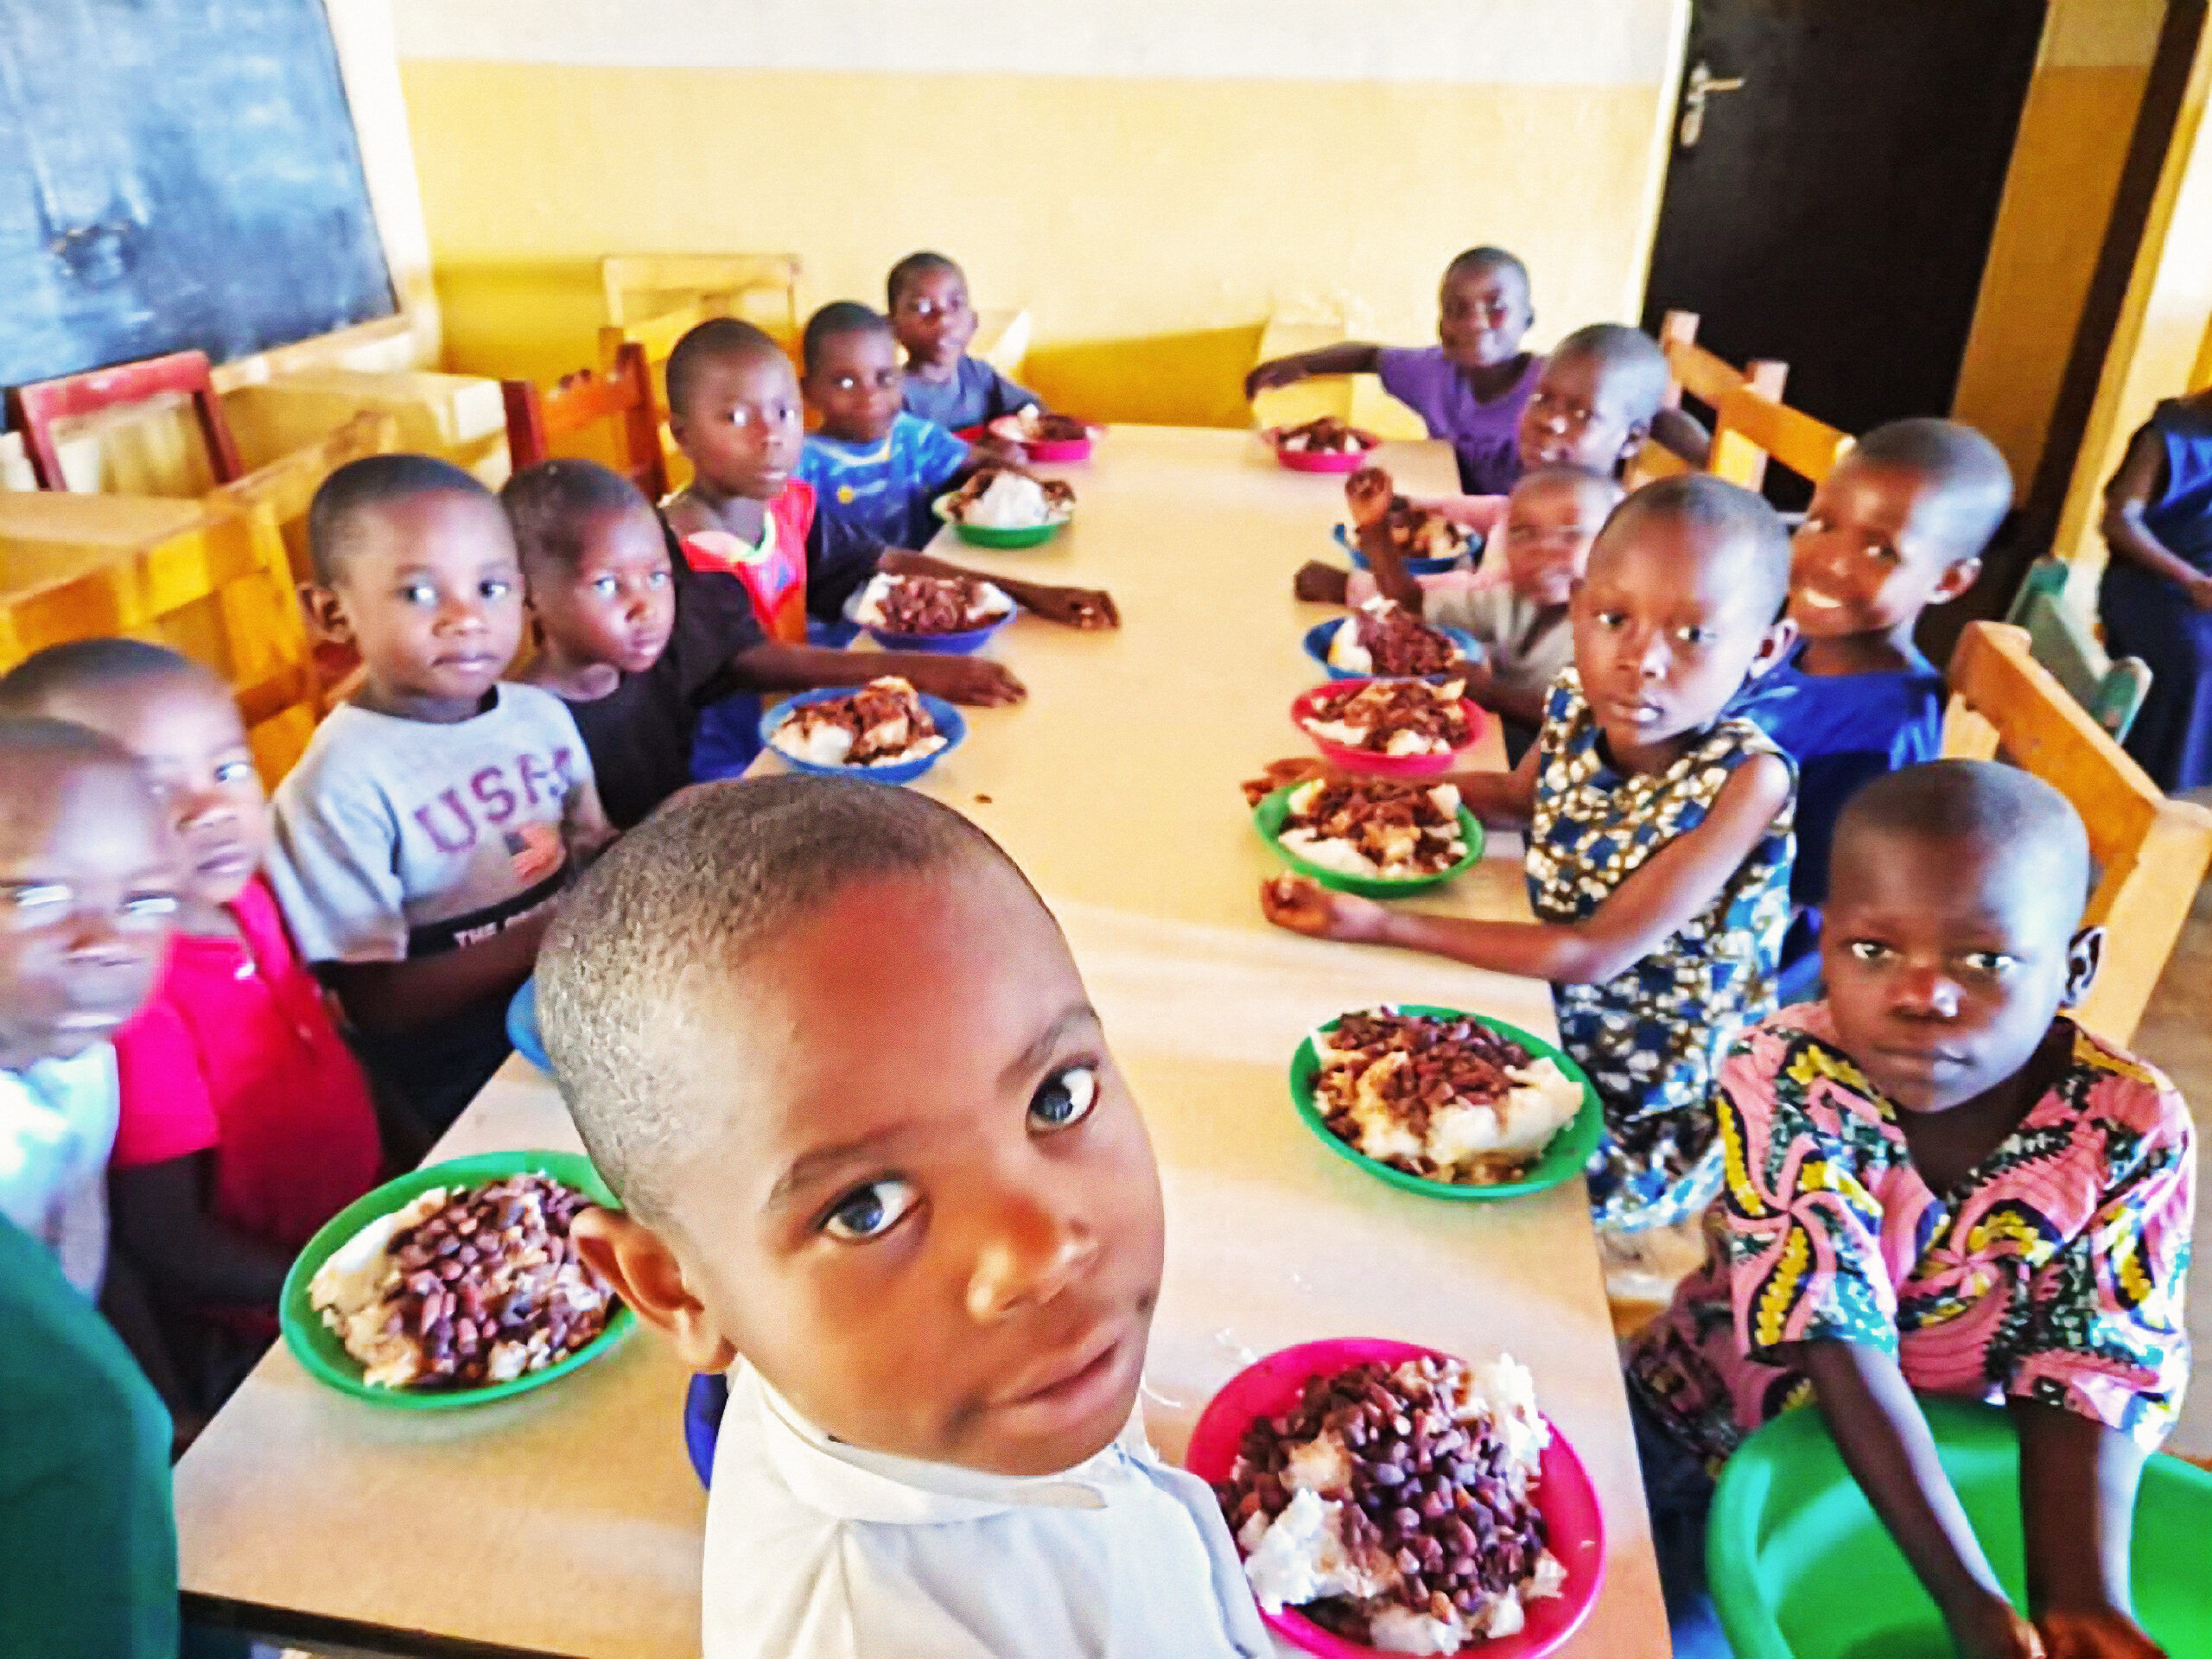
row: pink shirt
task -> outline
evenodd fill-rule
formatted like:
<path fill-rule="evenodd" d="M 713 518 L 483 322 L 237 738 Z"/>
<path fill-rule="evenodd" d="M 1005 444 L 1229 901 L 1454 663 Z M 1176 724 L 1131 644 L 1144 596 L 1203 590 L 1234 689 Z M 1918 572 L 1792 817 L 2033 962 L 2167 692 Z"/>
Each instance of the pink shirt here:
<path fill-rule="evenodd" d="M 175 938 L 156 998 L 115 1038 L 122 1111 L 111 1160 L 116 1167 L 144 1166 L 210 1151 L 214 1154 L 213 1213 L 225 1224 L 281 1249 L 296 1250 L 327 1219 L 375 1184 L 382 1161 L 377 1118 L 362 1071 L 330 1020 L 319 983 L 298 957 L 264 878 L 256 876 L 231 907 L 242 938 Z"/>

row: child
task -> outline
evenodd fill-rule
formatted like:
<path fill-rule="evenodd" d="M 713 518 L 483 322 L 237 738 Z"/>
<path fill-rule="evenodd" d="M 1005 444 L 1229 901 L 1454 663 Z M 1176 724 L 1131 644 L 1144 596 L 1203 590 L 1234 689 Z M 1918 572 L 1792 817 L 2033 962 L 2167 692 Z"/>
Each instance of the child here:
<path fill-rule="evenodd" d="M 325 1222 L 375 1184 L 383 1160 L 376 1111 L 359 1065 L 333 1026 L 318 985 L 292 946 L 261 868 L 269 840 L 267 805 L 236 704 L 227 689 L 204 668 L 165 648 L 124 638 L 60 644 L 36 654 L 0 679 L 0 707 L 71 721 L 109 736 L 130 753 L 168 813 L 183 857 L 181 907 L 158 992 L 115 1039 L 121 1108 L 110 1174 L 117 1244 L 167 1312 L 191 1408 L 210 1413 L 275 1332 L 275 1307 L 293 1257 Z"/>
<path fill-rule="evenodd" d="M 1801 913 L 1784 950 L 1785 969 L 1802 963 L 1785 987 L 1812 994 L 1818 970 L 1817 938 L 1834 825 L 1847 799 L 1868 779 L 1939 753 L 1945 695 L 1942 676 L 1913 644 L 1921 612 L 1964 594 L 1980 573 L 1981 552 L 2012 503 L 2012 475 L 1996 446 L 1970 428 L 1933 418 L 1894 422 L 1866 434 L 1818 488 L 1793 545 L 1790 613 L 1801 643 L 1770 672 L 1751 684 L 1734 711 L 1757 721 L 1797 765 L 1799 781 L 1791 894 Z"/>
<path fill-rule="evenodd" d="M 766 635 L 789 645 L 805 643 L 809 614 L 825 625 L 840 620 L 845 601 L 879 569 L 946 575 L 970 573 L 918 552 L 890 547 L 855 524 L 818 512 L 813 490 L 794 474 L 802 438 L 798 385 L 786 357 L 762 331 L 739 320 L 724 318 L 701 323 L 678 341 L 666 368 L 672 433 L 694 467 L 694 481 L 666 503 L 668 520 L 690 569 L 742 582 Z M 741 771 L 760 748 L 749 697 L 705 710 L 695 739 L 693 776 L 705 779 Z M 1084 628 L 1119 626 L 1110 597 L 1101 592 L 994 577 L 1010 599 L 1046 620 Z M 989 701 L 1012 701 L 1020 691 L 1000 670 Z"/>
<path fill-rule="evenodd" d="M 1968 1655 L 2153 1656 L 2129 1615 L 2127 1544 L 2140 1462 L 2171 1428 L 2188 1378 L 2184 1284 L 2194 1194 L 2193 1129 L 2182 1100 L 2163 1074 L 2083 1030 L 2060 1011 L 2085 995 L 2101 955 L 2101 930 L 2076 931 L 2090 875 L 2088 840 L 2067 800 L 2031 775 L 1994 763 L 1952 760 L 1905 768 L 1866 785 L 1846 809 L 1835 838 L 1824 953 L 1827 1001 L 1783 1011 L 1738 1042 L 1722 1071 L 1719 1103 L 1728 1181 L 1707 1219 L 1707 1262 L 1629 1351 L 1630 1391 L 1677 1634 L 1710 1625 L 1700 1539 L 1713 1466 L 1778 1411 L 1815 1400 L 1855 1476 Z M 2005 1402 L 2020 1437 L 2028 1618 L 2009 1605 L 1937 1462 L 1913 1390 Z"/>
<path fill-rule="evenodd" d="M 1524 410 L 1534 396 L 1545 359 L 1522 348 L 1534 318 L 1528 272 L 1519 257 L 1494 246 L 1467 249 L 1450 263 L 1440 284 L 1438 346 L 1392 348 L 1359 342 L 1343 343 L 1261 363 L 1245 378 L 1246 397 L 1319 375 L 1376 373 L 1384 390 L 1421 416 L 1432 438 L 1449 439 L 1454 447 L 1462 492 L 1471 496 L 1501 495 L 1510 489 L 1523 466 L 1516 438 Z"/>
<path fill-rule="evenodd" d="M 539 980 L 540 1014 L 569 1109 L 624 1207 L 578 1217 L 578 1249 L 696 1370 L 730 1372 L 709 1501 L 703 1649 L 709 1659 L 894 1654 L 1004 1658 L 1106 1653 L 1254 1656 L 1271 1651 L 1212 1493 L 1150 1452 L 1135 1409 L 1164 1246 L 1160 1188 L 1142 1122 L 1054 919 L 1007 857 L 977 829 L 921 795 L 855 782 L 784 778 L 715 785 L 683 796 L 612 850 L 550 935 Z"/>
<path fill-rule="evenodd" d="M 523 585 L 512 532 L 493 494 L 458 467 L 424 455 L 379 454 L 334 471 L 316 493 L 308 519 L 315 580 L 302 594 L 320 634 L 358 649 L 365 672 L 359 690 L 326 719 L 276 797 L 270 880 L 300 950 L 338 995 L 368 1063 L 435 1132 L 449 1124 L 506 1057 L 505 1004 L 531 969 L 539 938 L 575 866 L 609 836 L 583 743 L 561 701 L 537 688 L 497 683 L 521 641 Z"/>
<path fill-rule="evenodd" d="M 1604 1102 L 1607 1135 L 1589 1171 L 1592 1201 L 1601 1224 L 1626 1231 L 1674 1224 L 1708 1202 L 1721 1176 L 1709 1101 L 1713 1069 L 1736 1032 L 1772 1009 L 1777 954 L 1789 920 L 1789 763 L 1756 726 L 1722 713 L 1741 686 L 1787 650 L 1788 539 L 1778 518 L 1758 496 L 1701 474 L 1662 480 L 1630 495 L 1605 524 L 1571 605 L 1575 665 L 1553 686 L 1539 742 L 1513 772 L 1452 778 L 1478 818 L 1528 831 L 1527 878 L 1535 923 L 1484 921 L 1396 912 L 1290 877 L 1262 885 L 1262 910 L 1277 925 L 1322 938 L 1404 945 L 1552 982 L 1563 1046 L 1589 1074 Z"/>
<path fill-rule="evenodd" d="M 692 777 L 694 738 L 702 709 L 736 692 L 858 684 L 876 673 L 899 673 L 923 690 L 965 703 L 993 703 L 1022 693 L 1018 681 L 998 664 L 976 658 L 901 652 L 855 653 L 784 645 L 764 636 L 742 584 L 725 574 L 694 571 L 671 557 L 664 527 L 651 505 L 627 480 L 594 461 L 563 458 L 516 474 L 500 493 L 514 532 L 539 647 L 523 677 L 563 699 L 583 741 L 605 811 L 617 830 L 630 829 Z"/>
<path fill-rule="evenodd" d="M 892 267 L 887 283 L 887 303 L 897 340 L 906 355 L 902 401 L 905 411 L 964 435 L 976 431 L 999 417 L 1043 404 L 1040 397 L 1006 378 L 989 364 L 966 354 L 977 327 L 964 276 L 957 264 L 940 254 L 923 251 L 908 256 Z"/>
<path fill-rule="evenodd" d="M 2161 788 L 2173 794 L 2212 786 L 2212 389 L 2158 404 L 2150 421 L 2133 435 L 2120 467 L 2107 486 L 2101 528 L 2110 553 L 2101 580 L 2099 605 L 2108 647 L 2115 656 L 2137 655 L 2151 667 L 2153 679 L 2124 746 Z"/>
<path fill-rule="evenodd" d="M 888 545 L 921 546 L 936 531 L 930 503 L 977 459 L 969 445 L 932 421 L 905 412 L 900 406 L 901 376 L 890 323 L 866 306 L 840 301 L 822 308 L 809 320 L 803 339 L 802 393 L 821 419 L 818 431 L 805 441 L 797 475 L 812 488 L 822 512 L 853 523 Z"/>

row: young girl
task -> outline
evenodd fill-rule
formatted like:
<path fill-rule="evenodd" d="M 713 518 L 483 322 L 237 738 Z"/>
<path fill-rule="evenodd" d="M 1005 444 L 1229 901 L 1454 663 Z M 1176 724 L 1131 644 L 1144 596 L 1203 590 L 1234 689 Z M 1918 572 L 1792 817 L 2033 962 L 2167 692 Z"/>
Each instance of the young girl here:
<path fill-rule="evenodd" d="M 2100 609 L 2112 653 L 2140 657 L 2152 670 L 2152 685 L 2124 746 L 2164 791 L 2177 792 L 2212 785 L 2212 388 L 2161 404 L 2132 441 L 2121 466 L 2107 487 L 2102 530 L 2111 554 L 2101 584 Z"/>
<path fill-rule="evenodd" d="M 1785 1010 L 1745 1037 L 1722 1068 L 1719 1106 L 1728 1181 L 1707 1220 L 1707 1262 L 1629 1351 L 1630 1391 L 1678 1655 L 1726 1653 L 1702 1590 L 1702 1535 L 1714 1467 L 1751 1432 L 1786 1408 L 1816 1401 L 1856 1478 L 1934 1599 L 1962 1655 L 2146 1659 L 2157 1651 L 2129 1615 L 2127 1544 L 2141 1460 L 2171 1429 L 2188 1379 L 2185 1280 L 2195 1177 L 2192 1126 L 2179 1095 L 2158 1071 L 2084 1032 L 2060 1011 L 2086 993 L 2101 950 L 2101 929 L 2078 931 L 2090 860 L 2081 821 L 2056 791 L 2023 772 L 1992 762 L 1940 761 L 1887 774 L 1854 796 L 1837 830 L 1823 950 L 1827 1000 Z M 2028 1618 L 2009 1602 L 1941 1470 L 1915 1391 L 2004 1402 L 2019 1434 Z"/>
<path fill-rule="evenodd" d="M 104 638 L 58 645 L 33 656 L 0 683 L 5 702 L 99 730 L 130 752 L 171 818 L 184 870 L 175 937 L 156 996 L 114 1039 L 122 1100 L 110 1176 L 117 1248 L 144 1279 L 167 1324 L 189 1406 L 210 1411 L 274 1331 L 274 1307 L 296 1253 L 326 1220 L 375 1184 L 383 1160 L 378 1119 L 363 1073 L 329 1019 L 319 985 L 295 950 L 260 869 L 269 838 L 267 804 L 234 701 L 212 673 L 168 649 L 129 639 Z"/>
<path fill-rule="evenodd" d="M 1288 877 L 1262 885 L 1262 906 L 1272 922 L 1313 936 L 1426 950 L 1492 970 L 1550 980 L 1564 1046 L 1590 1075 L 1604 1102 L 1608 1134 L 1589 1170 L 1592 1200 L 1601 1225 L 1629 1230 L 1675 1224 L 1708 1203 L 1721 1178 L 1709 1096 L 1714 1069 L 1736 1032 L 1770 1013 L 1788 906 L 1792 776 L 1788 761 L 1754 725 L 1721 716 L 1731 697 L 1787 649 L 1788 539 L 1780 521 L 1758 497 L 1705 475 L 1685 475 L 1649 485 L 1625 500 L 1601 531 L 1572 606 L 1575 665 L 1553 686 L 1538 743 L 1513 772 L 1454 777 L 1468 806 L 1487 823 L 1528 831 L 1527 876 L 1535 923 L 1471 920 L 1395 911 Z"/>

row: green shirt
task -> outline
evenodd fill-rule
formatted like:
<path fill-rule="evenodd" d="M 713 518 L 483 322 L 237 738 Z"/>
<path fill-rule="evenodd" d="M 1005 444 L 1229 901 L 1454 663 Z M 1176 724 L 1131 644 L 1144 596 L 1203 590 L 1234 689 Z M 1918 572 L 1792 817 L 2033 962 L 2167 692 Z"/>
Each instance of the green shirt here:
<path fill-rule="evenodd" d="M 0 1659 L 175 1659 L 179 1645 L 178 1568 L 168 1458 L 172 1427 L 163 1406 L 122 1343 L 90 1301 L 67 1281 L 51 1253 L 15 1226 L 0 1219 Z"/>

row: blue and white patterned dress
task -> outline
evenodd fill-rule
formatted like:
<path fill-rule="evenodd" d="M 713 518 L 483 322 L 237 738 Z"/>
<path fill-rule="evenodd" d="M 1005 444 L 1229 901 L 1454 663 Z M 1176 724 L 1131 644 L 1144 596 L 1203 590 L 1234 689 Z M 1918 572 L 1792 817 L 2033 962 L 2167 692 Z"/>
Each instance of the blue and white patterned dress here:
<path fill-rule="evenodd" d="M 1554 985 L 1553 995 L 1564 1049 L 1588 1072 L 1602 1099 L 1607 1133 L 1587 1171 L 1594 1213 L 1600 1225 L 1625 1230 L 1673 1224 L 1703 1211 L 1723 1178 L 1713 1096 L 1720 1062 L 1738 1034 L 1774 1010 L 1781 945 L 1791 917 L 1792 804 L 1785 806 L 1750 855 L 1700 915 L 1623 973 L 1601 985 Z M 1605 759 L 1600 727 L 1572 668 L 1552 686 L 1541 737 L 1534 821 L 1529 836 L 1525 872 L 1532 906 L 1540 921 L 1567 925 L 1588 919 L 1635 869 L 1675 838 L 1698 828 L 1735 769 L 1758 754 L 1788 758 L 1751 720 L 1723 719 L 1662 773 L 1622 773 Z"/>

